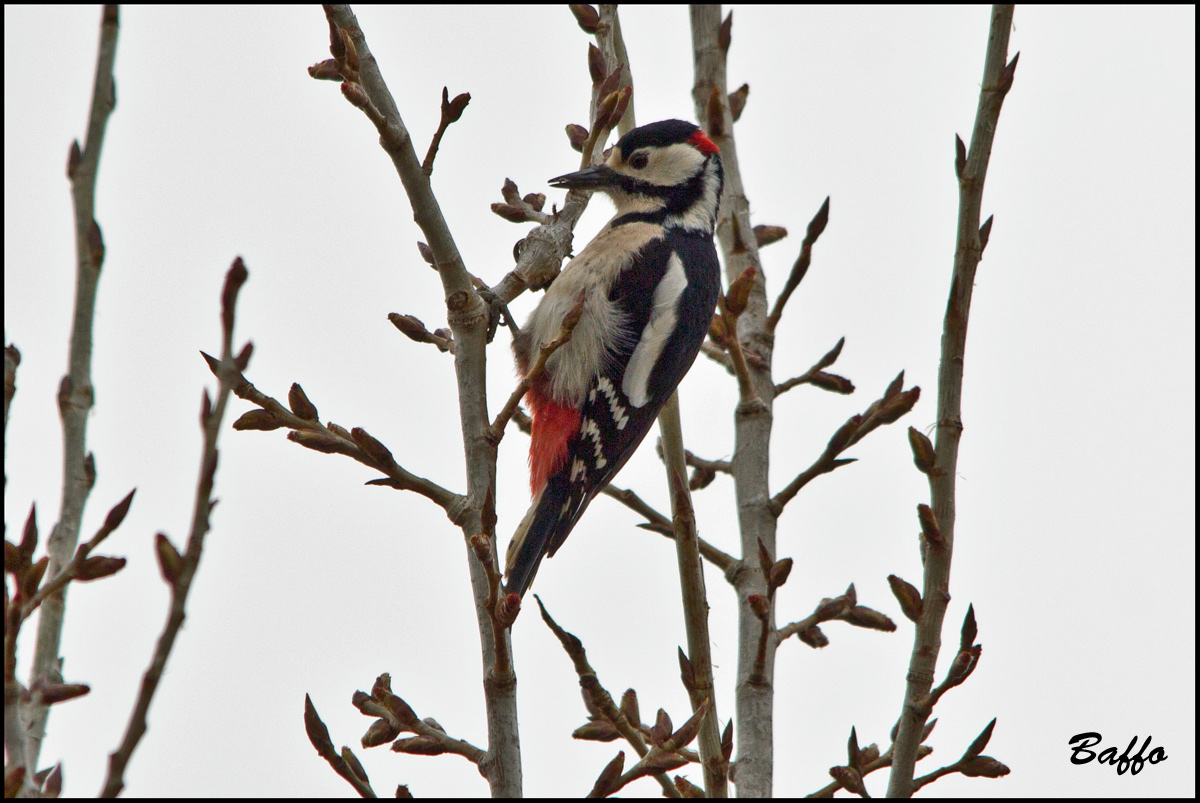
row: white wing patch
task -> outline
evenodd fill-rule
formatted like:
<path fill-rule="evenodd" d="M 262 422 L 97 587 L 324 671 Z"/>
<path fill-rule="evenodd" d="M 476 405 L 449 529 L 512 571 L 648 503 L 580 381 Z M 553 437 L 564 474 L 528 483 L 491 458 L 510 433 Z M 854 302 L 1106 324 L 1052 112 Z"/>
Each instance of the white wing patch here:
<path fill-rule="evenodd" d="M 628 422 L 627 412 L 621 403 L 615 388 L 607 377 L 600 376 L 597 381 L 597 389 L 603 392 L 608 403 L 612 420 L 617 430 L 623 430 Z M 594 402 L 596 397 L 596 389 L 593 389 L 589 395 L 589 400 Z"/>
<path fill-rule="evenodd" d="M 672 253 L 668 261 L 666 272 L 655 290 L 651 315 L 632 354 L 622 380 L 622 390 L 634 407 L 643 407 L 649 399 L 649 381 L 651 373 L 676 326 L 678 315 L 678 304 L 688 282 L 681 260 L 677 254 Z"/>
<path fill-rule="evenodd" d="M 580 431 L 583 438 L 591 438 L 594 444 L 595 469 L 603 469 L 607 462 L 603 455 L 603 451 L 601 441 L 602 434 L 599 428 L 593 420 L 585 418 L 582 422 Z"/>

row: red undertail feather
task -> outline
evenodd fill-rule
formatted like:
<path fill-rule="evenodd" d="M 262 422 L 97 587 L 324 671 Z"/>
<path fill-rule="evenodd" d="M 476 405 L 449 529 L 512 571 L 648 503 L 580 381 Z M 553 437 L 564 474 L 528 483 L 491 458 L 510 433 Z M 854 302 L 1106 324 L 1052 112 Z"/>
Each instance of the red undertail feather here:
<path fill-rule="evenodd" d="M 569 439 L 579 432 L 580 416 L 579 410 L 560 405 L 534 387 L 525 396 L 533 415 L 530 451 L 529 456 L 531 492 L 534 497 L 544 487 L 548 479 L 560 469 L 567 458 Z"/>

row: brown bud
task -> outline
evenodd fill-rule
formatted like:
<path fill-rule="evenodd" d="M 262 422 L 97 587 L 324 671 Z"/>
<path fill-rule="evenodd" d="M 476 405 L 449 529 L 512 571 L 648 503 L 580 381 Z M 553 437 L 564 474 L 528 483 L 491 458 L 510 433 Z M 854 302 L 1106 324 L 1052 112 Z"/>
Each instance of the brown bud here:
<path fill-rule="evenodd" d="M 971 743 L 963 757 L 969 759 L 979 756 L 986 747 L 989 742 L 995 727 L 997 721 L 994 717 L 980 734 Z"/>
<path fill-rule="evenodd" d="M 313 421 L 318 421 L 319 417 L 317 409 L 308 398 L 301 386 L 297 383 L 293 383 L 289 391 L 288 398 L 289 406 L 294 414 L 303 419 Z"/>
<path fill-rule="evenodd" d="M 414 341 L 426 343 L 433 341 L 423 322 L 414 316 L 405 314 L 390 313 L 387 318 L 398 330 Z"/>
<path fill-rule="evenodd" d="M 69 179 L 73 179 L 81 161 L 82 155 L 80 145 L 77 139 L 73 139 L 69 151 L 67 171 L 67 175 Z"/>
<path fill-rule="evenodd" d="M 348 747 L 343 746 L 341 750 L 341 757 L 354 775 L 359 779 L 365 782 L 369 783 L 369 779 L 364 769 L 358 759 Z"/>
<path fill-rule="evenodd" d="M 603 98 L 597 108 L 596 114 L 593 120 L 592 125 L 593 130 L 611 128 L 614 123 L 613 114 L 618 102 L 619 96 L 617 92 L 613 91 Z"/>
<path fill-rule="evenodd" d="M 1019 58 L 1019 52 L 1017 52 L 1002 72 L 998 83 L 998 87 L 1001 93 L 1007 93 L 1011 88 L 1015 75 L 1015 71 Z"/>
<path fill-rule="evenodd" d="M 689 760 L 675 753 L 661 753 L 657 755 L 652 755 L 643 760 L 639 776 L 671 771 L 687 765 Z"/>
<path fill-rule="evenodd" d="M 832 454 L 837 454 L 846 448 L 863 423 L 862 416 L 856 414 L 846 421 L 834 434 L 831 438 L 826 448 L 826 451 Z"/>
<path fill-rule="evenodd" d="M 20 554 L 20 548 L 16 545 L 6 539 L 4 542 L 4 565 L 6 573 L 16 574 L 19 570 L 21 565 Z"/>
<path fill-rule="evenodd" d="M 704 718 L 710 707 L 709 701 L 705 699 L 688 720 L 670 736 L 670 741 L 677 749 L 685 747 L 693 741 L 697 735 Z"/>
<path fill-rule="evenodd" d="M 351 437 L 368 456 L 374 461 L 376 465 L 386 467 L 391 465 L 394 461 L 392 454 L 382 443 L 372 436 L 364 428 L 356 427 L 351 430 Z"/>
<path fill-rule="evenodd" d="M 735 123 L 738 121 L 744 108 L 749 91 L 749 84 L 743 83 L 738 89 L 728 95 L 728 102 L 732 119 Z"/>
<path fill-rule="evenodd" d="M 46 572 L 49 562 L 48 556 L 42 556 L 38 561 L 34 562 L 25 568 L 19 579 L 21 594 L 26 597 L 34 596 Z"/>
<path fill-rule="evenodd" d="M 938 524 L 936 516 L 931 508 L 927 505 L 923 504 L 919 504 L 917 508 L 919 520 L 922 528 L 922 533 L 928 542 L 936 546 L 943 546 L 944 542 Z"/>
<path fill-rule="evenodd" d="M 396 740 L 391 747 L 392 751 L 406 754 L 434 756 L 443 754 L 447 751 L 436 738 L 424 736 L 415 736 Z"/>
<path fill-rule="evenodd" d="M 721 24 L 718 33 L 718 43 L 724 55 L 727 54 L 731 43 L 732 11 L 730 11 Z"/>
<path fill-rule="evenodd" d="M 80 565 L 75 577 L 76 581 L 85 582 L 103 578 L 116 573 L 124 568 L 126 564 L 126 558 L 103 556 L 90 556 Z"/>
<path fill-rule="evenodd" d="M 602 52 L 594 44 L 589 44 L 588 49 L 588 62 L 589 74 L 594 88 L 599 86 L 605 79 L 608 73 L 607 66 Z"/>
<path fill-rule="evenodd" d="M 380 699 L 391 714 L 393 719 L 393 723 L 403 731 L 414 731 L 419 720 L 412 708 L 401 697 L 389 692 L 384 692 Z"/>
<path fill-rule="evenodd" d="M 921 472 L 929 476 L 933 476 L 936 462 L 936 454 L 933 446 L 929 438 L 913 427 L 908 427 L 908 437 L 914 457 L 914 463 Z"/>
<path fill-rule="evenodd" d="M 306 732 L 311 743 L 322 756 L 329 756 L 334 754 L 334 749 L 326 726 L 320 718 L 308 694 L 305 695 L 305 705 L 304 720 Z"/>
<path fill-rule="evenodd" d="M 625 755 L 622 750 L 607 764 L 598 777 L 589 796 L 598 798 L 607 797 L 617 790 L 616 783 L 623 775 Z"/>
<path fill-rule="evenodd" d="M 848 791 L 857 795 L 864 795 L 865 789 L 863 785 L 861 773 L 857 770 L 851 767 L 841 766 L 836 766 L 829 769 L 829 774 Z"/>
<path fill-rule="evenodd" d="M 107 514 L 104 525 L 104 529 L 111 531 L 116 529 L 122 523 L 130 508 L 136 489 L 134 489 L 111 509 Z"/>
<path fill-rule="evenodd" d="M 541 193 L 531 193 L 524 196 L 521 200 L 526 204 L 536 211 L 541 211 L 546 200 L 546 196 Z"/>
<path fill-rule="evenodd" d="M 960 764 L 960 772 L 966 777 L 976 777 L 999 778 L 1007 775 L 1012 771 L 1006 765 L 989 756 L 978 756 Z"/>
<path fill-rule="evenodd" d="M 910 411 L 920 398 L 920 387 L 913 387 L 886 400 L 881 406 L 877 415 L 878 420 L 882 423 L 892 423 Z"/>
<path fill-rule="evenodd" d="M 436 267 L 435 260 L 431 249 L 425 242 L 418 241 L 417 244 L 418 250 L 420 255 L 425 262 L 430 265 Z"/>
<path fill-rule="evenodd" d="M 774 560 L 770 552 L 767 548 L 762 538 L 758 538 L 758 550 L 759 566 L 764 575 L 768 575 L 773 564 Z"/>
<path fill-rule="evenodd" d="M 279 428 L 284 425 L 269 411 L 262 409 L 255 409 L 245 413 L 234 422 L 233 429 L 241 431 L 248 430 L 271 431 Z"/>
<path fill-rule="evenodd" d="M 895 575 L 889 575 L 887 579 L 894 595 L 898 601 L 905 616 L 915 623 L 918 622 L 923 612 L 923 602 L 920 592 L 912 585 Z"/>
<path fill-rule="evenodd" d="M 846 378 L 839 375 L 827 373 L 823 371 L 816 371 L 808 381 L 815 386 L 833 392 L 845 395 L 852 393 L 856 388 L 851 381 Z"/>
<path fill-rule="evenodd" d="M 377 676 L 372 688 L 371 698 L 382 701 L 392 692 L 390 673 L 384 672 Z"/>
<path fill-rule="evenodd" d="M 793 567 L 793 559 L 789 558 L 784 558 L 777 562 L 772 566 L 767 578 L 768 586 L 771 590 L 775 590 L 785 584 Z"/>
<path fill-rule="evenodd" d="M 626 690 L 622 697 L 620 708 L 621 713 L 634 728 L 640 728 L 641 722 L 637 694 L 635 690 L 631 688 Z"/>
<path fill-rule="evenodd" d="M 441 112 L 442 120 L 447 124 L 457 122 L 472 98 L 469 93 L 461 93 L 451 100 L 448 99 L 448 88 L 444 86 L 442 95 Z"/>
<path fill-rule="evenodd" d="M 342 41 L 342 47 L 344 51 L 343 61 L 347 69 L 353 73 L 357 73 L 360 66 L 357 51 L 352 39 L 346 30 L 340 30 Z"/>
<path fill-rule="evenodd" d="M 512 179 L 506 177 L 501 189 L 502 196 L 505 202 L 515 206 L 519 206 L 521 202 L 521 198 L 518 186 Z"/>
<path fill-rule="evenodd" d="M 786 237 L 788 233 L 786 228 L 782 226 L 760 224 L 753 227 L 753 230 L 758 247 L 761 248 L 778 241 Z"/>
<path fill-rule="evenodd" d="M 106 250 L 101 230 L 97 222 L 93 219 L 88 235 L 88 244 L 90 252 L 90 263 L 92 268 L 98 271 L 102 265 L 105 255 Z"/>
<path fill-rule="evenodd" d="M 752 265 L 746 268 L 731 284 L 725 299 L 726 309 L 735 317 L 740 316 L 747 306 L 749 295 L 753 287 L 756 274 L 756 267 Z"/>
<path fill-rule="evenodd" d="M 769 617 L 770 611 L 770 603 L 763 595 L 757 594 L 752 594 L 747 597 L 747 602 L 755 616 L 765 623 Z"/>
<path fill-rule="evenodd" d="M 520 611 L 521 605 L 521 596 L 515 593 L 507 593 L 497 602 L 497 617 L 502 626 L 509 627 L 514 623 Z"/>
<path fill-rule="evenodd" d="M 661 747 L 670 736 L 674 729 L 670 718 L 663 708 L 659 708 L 657 714 L 655 724 L 652 726 L 650 735 L 652 743 L 656 746 Z"/>
<path fill-rule="evenodd" d="M 633 90 L 632 86 L 627 86 L 619 91 L 617 103 L 611 117 L 611 126 L 616 127 L 625 115 L 628 108 Z"/>
<path fill-rule="evenodd" d="M 956 133 L 955 138 L 955 173 L 958 178 L 962 179 L 966 164 L 967 153 L 965 145 L 960 137 Z"/>
<path fill-rule="evenodd" d="M 957 654 L 948 671 L 947 676 L 947 681 L 953 685 L 957 685 L 963 681 L 970 672 L 976 660 L 976 657 L 972 650 L 961 650 Z"/>
<path fill-rule="evenodd" d="M 589 134 L 588 129 L 582 126 L 575 124 L 568 124 L 565 128 L 572 149 L 578 152 L 582 152 L 583 146 L 586 142 Z"/>
<path fill-rule="evenodd" d="M 521 207 L 503 203 L 493 203 L 490 205 L 491 211 L 501 217 L 511 222 L 518 223 L 527 222 L 528 219 L 526 211 Z"/>
<path fill-rule="evenodd" d="M 42 701 L 47 704 L 55 704 L 85 695 L 90 692 L 90 687 L 84 684 L 51 683 L 37 689 L 40 693 Z"/>
<path fill-rule="evenodd" d="M 397 737 L 402 731 L 381 717 L 373 722 L 361 739 L 361 747 L 368 748 L 378 746 L 391 741 Z"/>
<path fill-rule="evenodd" d="M 995 216 L 989 216 L 979 229 L 980 253 L 982 254 L 987 245 Z"/>
<path fill-rule="evenodd" d="M 721 749 L 723 758 L 726 762 L 730 761 L 732 755 L 733 741 L 733 731 L 732 718 L 727 723 L 722 735 L 721 740 Z"/>
<path fill-rule="evenodd" d="M 597 11 L 593 6 L 586 4 L 569 4 L 569 8 L 574 16 L 580 28 L 586 33 L 591 34 L 595 34 L 599 27 L 600 21 L 599 15 Z"/>
<path fill-rule="evenodd" d="M 338 449 L 340 443 L 326 433 L 302 430 L 295 430 L 288 433 L 287 439 L 307 448 L 324 453 L 335 453 Z"/>
<path fill-rule="evenodd" d="M 604 99 L 610 94 L 618 91 L 620 87 L 620 79 L 623 65 L 619 64 L 615 68 L 609 71 L 597 90 L 597 99 Z M 611 124 L 615 126 L 615 118 Z"/>
<path fill-rule="evenodd" d="M 240 371 L 245 371 L 253 353 L 253 343 L 248 341 L 238 354 L 234 357 L 235 367 Z M 242 378 L 239 383 L 234 386 L 234 393 L 240 393 L 239 384 L 244 383 L 244 378 Z"/>
<path fill-rule="evenodd" d="M 308 67 L 307 70 L 310 77 L 316 80 L 343 81 L 345 78 L 338 66 L 336 59 L 327 59 Z"/>
<path fill-rule="evenodd" d="M 845 596 L 841 596 L 831 599 L 823 599 L 821 603 L 814 612 L 814 616 L 820 621 L 827 621 L 837 617 L 849 608 L 847 600 Z"/>
<path fill-rule="evenodd" d="M 164 533 L 158 532 L 155 536 L 155 548 L 160 570 L 166 582 L 173 585 L 181 573 L 183 566 L 183 558 Z"/>
<path fill-rule="evenodd" d="M 610 723 L 601 719 L 584 724 L 572 732 L 573 739 L 591 741 L 610 742 L 620 738 L 620 732 Z"/>
<path fill-rule="evenodd" d="M 885 614 L 865 606 L 855 605 L 843 614 L 840 618 L 856 626 L 887 632 L 896 631 L 896 624 Z"/>
<path fill-rule="evenodd" d="M 361 109 L 365 109 L 370 106 L 370 102 L 364 90 L 360 84 L 346 80 L 341 85 L 341 90 L 344 97 L 355 107 Z"/>

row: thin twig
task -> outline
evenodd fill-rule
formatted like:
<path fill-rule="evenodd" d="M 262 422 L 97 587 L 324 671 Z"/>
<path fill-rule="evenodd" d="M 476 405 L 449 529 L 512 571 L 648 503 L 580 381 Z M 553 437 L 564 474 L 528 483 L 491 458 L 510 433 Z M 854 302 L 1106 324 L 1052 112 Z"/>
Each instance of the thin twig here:
<path fill-rule="evenodd" d="M 827 196 L 822 206 L 808 225 L 801 249 L 787 280 L 776 301 L 775 305 L 766 320 L 766 330 L 770 333 L 774 332 L 782 315 L 785 306 L 791 295 L 804 277 L 811 263 L 811 249 L 828 223 L 830 197 Z"/>
<path fill-rule="evenodd" d="M 966 156 L 958 138 L 955 168 L 959 181 L 960 199 L 954 269 L 944 321 L 938 388 L 936 463 L 938 472 L 930 478 L 932 493 L 932 515 L 940 531 L 941 543 L 927 546 L 922 555 L 924 564 L 923 613 L 916 627 L 914 647 L 907 674 L 905 699 L 894 744 L 895 763 L 887 791 L 889 797 L 910 797 L 914 790 L 913 776 L 920 736 L 930 711 L 921 704 L 930 690 L 941 645 L 941 631 L 949 595 L 949 580 L 954 539 L 956 466 L 962 427 L 961 415 L 962 385 L 968 318 L 976 271 L 984 246 L 982 234 L 990 234 L 990 220 L 981 233 L 980 219 L 984 183 L 1002 104 L 1013 80 L 1018 57 L 1008 63 L 1007 52 L 1014 10 L 1013 5 L 995 5 L 992 10 L 989 39 L 970 149 Z"/>
<path fill-rule="evenodd" d="M 244 414 L 233 425 L 235 429 L 269 431 L 281 428 L 289 428 L 288 439 L 319 452 L 342 454 L 385 474 L 387 479 L 370 480 L 367 484 L 412 491 L 429 499 L 444 509 L 453 522 L 462 514 L 464 497 L 449 490 L 428 479 L 411 473 L 399 465 L 386 447 L 362 428 L 346 429 L 332 422 L 326 426 L 314 417 L 300 416 L 272 397 L 259 391 L 240 371 L 234 377 L 233 394 L 260 407 Z M 212 371 L 219 376 L 220 362 L 201 352 Z M 297 384 L 292 384 L 293 394 L 301 387 Z"/>
<path fill-rule="evenodd" d="M 502 438 L 508 422 L 515 413 L 521 400 L 543 374 L 548 360 L 555 352 L 570 341 L 574 328 L 580 322 L 586 298 L 582 291 L 575 302 L 563 317 L 559 330 L 554 338 L 542 346 L 534 363 L 523 377 L 492 424 L 492 435 L 497 443 Z"/>
<path fill-rule="evenodd" d="M 835 362 L 840 354 L 845 342 L 845 337 L 839 339 L 838 343 L 805 373 L 776 385 L 775 390 L 776 397 L 797 386 L 804 384 L 813 384 L 823 389 L 842 394 L 854 393 L 855 387 L 850 380 L 835 374 L 829 374 L 823 370 Z"/>
<path fill-rule="evenodd" d="M 596 672 L 589 664 L 584 646 L 581 640 L 558 625 L 550 615 L 538 596 L 534 594 L 543 620 L 557 638 L 572 662 L 590 709 L 596 711 L 619 732 L 639 756 L 645 756 L 651 752 L 640 730 L 641 723 L 631 723 L 616 705 L 611 695 L 601 683 Z M 679 793 L 664 772 L 653 773 L 663 790 L 664 796 L 679 797 Z"/>
<path fill-rule="evenodd" d="M 102 12 L 94 82 L 85 141 L 81 149 L 77 140 L 71 146 L 68 162 L 75 230 L 76 272 L 74 315 L 70 338 L 68 373 L 64 376 L 59 390 L 59 407 L 63 430 L 63 489 L 60 519 L 52 530 L 46 547 L 50 560 L 48 573 L 52 576 L 70 561 L 78 542 L 84 506 L 93 483 L 86 469 L 86 430 L 94 394 L 90 374 L 93 328 L 98 281 L 104 258 L 103 237 L 95 216 L 96 180 L 107 123 L 115 107 L 115 84 L 113 71 L 119 27 L 118 6 L 105 5 Z M 65 595 L 52 595 L 41 605 L 31 677 L 51 674 L 57 665 L 65 612 Z M 48 706 L 35 706 L 26 717 L 26 790 L 36 773 L 37 759 L 45 734 Z"/>
<path fill-rule="evenodd" d="M 171 584 L 171 603 L 169 617 L 158 640 L 149 668 L 144 673 L 132 715 L 120 745 L 109 757 L 109 766 L 101 797 L 116 797 L 124 787 L 123 774 L 146 729 L 149 708 L 184 620 L 187 598 L 202 555 L 205 535 L 210 528 L 209 516 L 213 505 L 212 493 L 217 465 L 217 443 L 226 406 L 241 367 L 248 361 L 249 350 L 244 348 L 236 366 L 232 346 L 237 294 L 249 274 L 239 256 L 227 273 L 222 296 L 222 356 L 218 373 L 219 387 L 214 407 L 204 391 L 201 420 L 204 436 L 201 464 L 195 499 L 191 530 L 181 565 Z"/>
<path fill-rule="evenodd" d="M 806 469 L 799 474 L 783 489 L 770 500 L 771 507 L 777 517 L 802 488 L 818 476 L 828 473 L 844 465 L 855 462 L 854 458 L 837 458 L 840 454 L 879 427 L 894 422 L 911 410 L 920 397 L 920 387 L 914 387 L 902 392 L 903 371 L 889 386 L 882 397 L 871 404 L 862 414 L 851 417 L 834 433 L 821 455 Z"/>

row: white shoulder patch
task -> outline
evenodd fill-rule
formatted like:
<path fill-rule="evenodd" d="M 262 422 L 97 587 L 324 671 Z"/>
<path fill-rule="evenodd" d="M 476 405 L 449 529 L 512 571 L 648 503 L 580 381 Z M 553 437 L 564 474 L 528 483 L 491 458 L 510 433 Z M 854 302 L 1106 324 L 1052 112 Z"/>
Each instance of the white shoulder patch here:
<path fill-rule="evenodd" d="M 676 327 L 679 301 L 688 283 L 682 263 L 678 255 L 673 252 L 668 261 L 666 272 L 655 290 L 651 315 L 633 352 L 622 379 L 622 390 L 634 407 L 643 407 L 649 399 L 649 381 L 652 370 L 657 363 L 670 336 Z"/>

